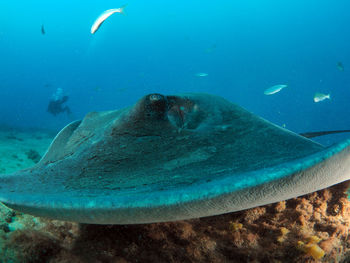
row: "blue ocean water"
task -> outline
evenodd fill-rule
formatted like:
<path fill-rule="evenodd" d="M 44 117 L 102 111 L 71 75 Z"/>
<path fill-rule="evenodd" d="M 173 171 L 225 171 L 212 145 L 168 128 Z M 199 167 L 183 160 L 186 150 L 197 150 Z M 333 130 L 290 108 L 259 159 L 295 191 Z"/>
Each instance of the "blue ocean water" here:
<path fill-rule="evenodd" d="M 297 132 L 319 130 L 350 129 L 350 52 L 349 48 L 350 32 L 350 2 L 346 0 L 331 1 L 323 0 L 288 0 L 284 1 L 270 0 L 262 1 L 258 0 L 216 1 L 201 0 L 185 1 L 138 0 L 128 1 L 41 1 L 5 0 L 0 2 L 0 125 L 58 129 L 73 120 L 82 118 L 87 112 L 116 109 L 130 105 L 145 94 L 157 92 L 167 94 L 187 92 L 204 92 L 222 96 L 275 123 Z M 55 117 L 49 114 L 46 109 L 51 96 L 60 87 L 69 98 L 68 104 L 73 115 L 62 114 Z M 120 7 L 126 4 L 125 15 L 113 14 L 93 36 L 90 32 L 91 26 L 100 13 L 107 9 Z M 276 84 L 288 84 L 288 88 L 268 97 L 262 93 L 265 89 Z M 314 92 L 331 93 L 331 99 L 318 103 L 313 102 Z M 339 70 L 337 62 L 344 64 L 344 71 Z M 196 73 L 208 73 L 206 77 L 197 77 Z M 43 25 L 45 34 L 40 31 Z"/>

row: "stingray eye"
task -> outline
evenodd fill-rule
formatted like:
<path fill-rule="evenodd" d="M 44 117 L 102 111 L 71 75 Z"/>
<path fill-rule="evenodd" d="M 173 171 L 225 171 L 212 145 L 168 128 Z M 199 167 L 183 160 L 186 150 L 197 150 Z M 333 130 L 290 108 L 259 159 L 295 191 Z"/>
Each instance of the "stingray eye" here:
<path fill-rule="evenodd" d="M 165 114 L 167 110 L 168 105 L 166 97 L 160 94 L 152 94 L 148 95 L 148 102 L 147 100 L 145 104 L 145 108 L 146 112 L 145 113 L 147 117 L 149 117 L 159 119 L 163 119 L 165 118 Z"/>
<path fill-rule="evenodd" d="M 159 101 L 164 99 L 164 96 L 160 94 L 152 94 L 148 96 L 150 97 L 149 98 L 150 102 L 154 102 Z"/>

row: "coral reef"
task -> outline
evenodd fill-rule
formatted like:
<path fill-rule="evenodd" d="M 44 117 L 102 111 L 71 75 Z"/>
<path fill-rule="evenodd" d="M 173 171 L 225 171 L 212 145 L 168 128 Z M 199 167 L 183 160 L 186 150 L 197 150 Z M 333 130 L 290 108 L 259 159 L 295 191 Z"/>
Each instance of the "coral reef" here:
<path fill-rule="evenodd" d="M 175 222 L 135 225 L 88 225 L 44 219 L 39 220 L 34 217 L 8 211 L 0 217 L 7 218 L 3 223 L 9 221 L 11 226 L 17 220 L 24 222 L 20 230 L 8 230 L 0 229 L 0 235 L 2 247 L 0 256 L 6 262 L 118 262 L 122 263 L 131 262 L 259 262 L 344 262 L 350 262 L 350 241 L 348 237 L 350 228 L 350 204 L 346 192 L 349 186 L 347 182 L 308 195 L 277 203 L 247 210 L 218 216 Z"/>
<path fill-rule="evenodd" d="M 16 262 L 29 263 L 44 263 L 48 261 L 52 256 L 57 254 L 61 249 L 58 240 L 53 237 L 46 234 L 40 231 L 27 229 L 28 230 L 20 230 L 14 231 L 7 241 L 8 247 L 6 248 L 14 253 L 11 255 Z"/>

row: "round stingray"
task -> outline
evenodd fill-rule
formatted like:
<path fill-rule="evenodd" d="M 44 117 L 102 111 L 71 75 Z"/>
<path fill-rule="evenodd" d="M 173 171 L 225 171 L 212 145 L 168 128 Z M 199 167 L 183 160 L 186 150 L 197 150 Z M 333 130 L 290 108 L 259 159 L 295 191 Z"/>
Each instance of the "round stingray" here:
<path fill-rule="evenodd" d="M 151 94 L 142 98 L 132 107 L 114 111 L 89 113 L 83 120 L 71 123 L 62 130 L 53 141 L 46 154 L 36 166 L 13 174 L 0 176 L 0 201 L 12 208 L 35 215 L 64 220 L 100 224 L 127 224 L 169 221 L 215 215 L 245 209 L 294 197 L 321 189 L 340 182 L 350 179 L 350 140 L 328 148 L 273 124 L 220 97 L 204 94 L 187 94 L 175 96 L 165 96 L 158 94 Z"/>

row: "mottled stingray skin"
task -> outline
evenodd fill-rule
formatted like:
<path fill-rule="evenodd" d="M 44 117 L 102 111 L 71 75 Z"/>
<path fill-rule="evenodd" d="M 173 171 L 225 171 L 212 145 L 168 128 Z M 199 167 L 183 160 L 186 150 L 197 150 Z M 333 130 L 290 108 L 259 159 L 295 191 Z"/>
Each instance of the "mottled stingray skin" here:
<path fill-rule="evenodd" d="M 220 97 L 204 94 L 187 94 L 175 96 L 165 96 L 158 94 L 151 94 L 142 98 L 132 107 L 114 111 L 90 113 L 81 121 L 74 122 L 64 128 L 56 137 L 42 160 L 34 167 L 11 174 L 0 176 L 0 201 L 12 208 L 30 214 L 64 220 L 98 224 L 128 224 L 170 221 L 214 215 L 241 210 L 294 197 L 328 187 L 334 184 L 350 179 L 350 139 L 328 148 L 273 124 Z"/>

